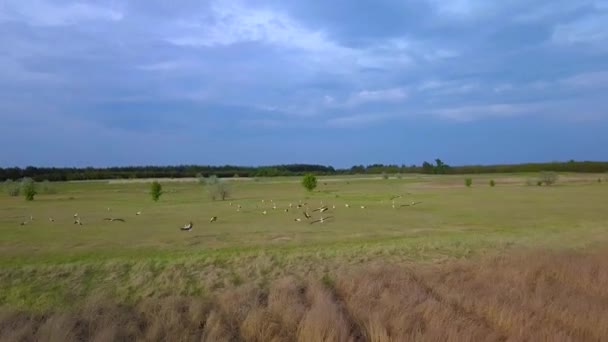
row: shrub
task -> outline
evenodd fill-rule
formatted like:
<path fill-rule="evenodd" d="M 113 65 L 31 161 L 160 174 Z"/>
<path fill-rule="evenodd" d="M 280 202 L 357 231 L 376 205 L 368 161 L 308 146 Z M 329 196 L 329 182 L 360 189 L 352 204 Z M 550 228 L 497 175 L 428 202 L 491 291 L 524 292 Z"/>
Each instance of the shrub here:
<path fill-rule="evenodd" d="M 492 178 L 489 183 L 490 187 L 494 187 L 496 184 L 494 180 Z"/>
<path fill-rule="evenodd" d="M 600 183 L 602 183 L 602 179 L 600 178 L 598 178 L 597 182 Z"/>
<path fill-rule="evenodd" d="M 33 179 L 29 178 L 23 178 L 21 182 L 21 192 L 24 196 L 27 201 L 33 201 L 36 194 L 37 194 L 36 185 L 36 184 Z"/>
<path fill-rule="evenodd" d="M 537 186 L 542 186 L 543 182 L 539 180 L 538 182 L 537 180 Z"/>
<path fill-rule="evenodd" d="M 386 180 L 389 179 L 389 175 L 385 172 L 383 172 L 382 175 L 382 179 Z"/>
<path fill-rule="evenodd" d="M 558 179 L 558 174 L 555 172 L 541 172 L 540 175 L 540 181 L 546 185 L 548 186 L 552 185 L 556 183 Z"/>
<path fill-rule="evenodd" d="M 302 184 L 304 188 L 305 188 L 309 191 L 311 191 L 315 189 L 317 185 L 317 181 L 316 177 L 312 174 L 307 174 L 303 177 L 302 182 Z"/>
<path fill-rule="evenodd" d="M 20 192 L 20 184 L 9 179 L 5 181 L 5 190 L 8 196 L 15 197 L 19 196 Z"/>
<path fill-rule="evenodd" d="M 465 184 L 467 187 L 471 187 L 472 185 L 472 178 L 465 178 Z"/>
<path fill-rule="evenodd" d="M 404 176 L 400 173 L 398 174 L 397 175 L 397 179 L 402 179 L 403 177 Z"/>
<path fill-rule="evenodd" d="M 534 186 L 536 183 L 537 182 L 533 179 L 527 179 L 526 181 L 526 185 L 529 186 Z"/>
<path fill-rule="evenodd" d="M 231 192 L 230 185 L 225 181 L 220 180 L 217 176 L 213 175 L 205 179 L 205 184 L 209 195 L 212 200 L 221 199 L 222 201 L 228 198 Z"/>
<path fill-rule="evenodd" d="M 150 193 L 152 198 L 154 201 L 158 201 L 163 192 L 162 191 L 162 186 L 158 181 L 154 181 L 153 183 L 152 181 Z"/>

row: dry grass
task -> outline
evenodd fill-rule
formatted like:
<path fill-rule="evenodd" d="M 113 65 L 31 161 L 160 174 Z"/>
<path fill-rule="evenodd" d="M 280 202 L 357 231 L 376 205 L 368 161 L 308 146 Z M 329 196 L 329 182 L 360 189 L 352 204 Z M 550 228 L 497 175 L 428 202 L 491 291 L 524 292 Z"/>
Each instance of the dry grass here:
<path fill-rule="evenodd" d="M 369 264 L 362 266 L 348 266 L 322 278 L 311 279 L 288 276 L 261 287 L 250 283 L 227 289 L 206 300 L 196 297 L 147 298 L 128 306 L 107 303 L 103 298 L 90 299 L 83 307 L 62 312 L 28 313 L 8 310 L 0 311 L 0 340 L 5 341 L 127 341 L 137 340 L 206 341 L 522 341 L 601 341 L 608 336 L 608 264 L 608 252 L 587 253 L 535 251 L 478 260 L 452 261 L 440 264 Z"/>

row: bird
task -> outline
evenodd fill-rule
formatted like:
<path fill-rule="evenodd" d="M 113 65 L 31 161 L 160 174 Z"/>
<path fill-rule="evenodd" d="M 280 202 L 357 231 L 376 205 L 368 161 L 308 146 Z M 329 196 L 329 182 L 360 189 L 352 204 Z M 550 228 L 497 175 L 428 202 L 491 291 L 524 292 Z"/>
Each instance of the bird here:
<path fill-rule="evenodd" d="M 80 218 L 77 218 L 74 222 L 74 224 L 77 224 L 81 226 L 83 225 L 82 220 L 81 222 Z"/>
<path fill-rule="evenodd" d="M 332 209 L 336 209 L 336 205 L 334 205 L 336 204 L 332 205 Z"/>
<path fill-rule="evenodd" d="M 34 219 L 33 215 L 30 215 L 30 221 L 33 221 Z"/>
<path fill-rule="evenodd" d="M 417 201 L 419 202 L 412 202 L 408 204 L 401 205 L 401 207 L 410 207 L 410 206 L 412 207 L 422 203 L 423 202 Z"/>
<path fill-rule="evenodd" d="M 325 221 L 332 218 L 332 216 L 328 216 L 330 217 L 321 217 L 320 219 L 310 222 L 310 224 L 319 223 L 325 223 Z"/>
<path fill-rule="evenodd" d="M 139 211 L 135 213 L 137 214 L 136 215 L 138 216 L 142 214 L 142 213 L 143 212 Z"/>
<path fill-rule="evenodd" d="M 395 209 L 396 207 L 394 200 L 392 203 L 392 208 Z"/>
<path fill-rule="evenodd" d="M 180 228 L 180 230 L 185 231 L 191 231 L 193 227 L 193 224 L 190 220 L 189 224 L 185 225 L 184 226 Z"/>
<path fill-rule="evenodd" d="M 297 222 L 301 222 L 302 221 L 301 218 L 295 218 L 294 221 Z"/>
<path fill-rule="evenodd" d="M 75 213 L 73 216 L 75 219 L 79 216 L 78 213 Z"/>
<path fill-rule="evenodd" d="M 351 206 L 349 204 L 345 204 L 345 207 L 348 208 Z"/>
<path fill-rule="evenodd" d="M 292 208 L 293 206 L 293 204 L 291 203 L 289 203 L 289 208 Z"/>
<path fill-rule="evenodd" d="M 49 216 L 49 221 L 52 222 L 56 221 L 53 219 L 55 218 L 50 217 Z"/>
<path fill-rule="evenodd" d="M 275 205 L 274 203 L 272 209 L 275 210 L 277 209 L 276 203 Z"/>
<path fill-rule="evenodd" d="M 231 202 L 228 204 L 231 206 L 233 206 L 233 203 Z"/>
<path fill-rule="evenodd" d="M 107 211 L 110 212 L 111 210 L 110 206 L 109 208 L 108 206 Z"/>
<path fill-rule="evenodd" d="M 363 205 L 361 205 L 360 207 L 361 209 L 365 209 L 367 208 Z"/>
<path fill-rule="evenodd" d="M 394 197 L 393 195 L 390 199 L 390 200 L 394 201 L 395 199 L 400 198 L 403 196 L 401 195 L 396 195 Z"/>
<path fill-rule="evenodd" d="M 304 211 L 304 216 L 308 219 L 310 219 L 312 217 L 308 212 Z"/>
<path fill-rule="evenodd" d="M 283 210 L 287 213 L 289 212 L 289 209 L 287 208 Z"/>
<path fill-rule="evenodd" d="M 106 221 L 115 222 L 113 221 L 125 222 L 125 220 L 121 218 L 105 218 L 102 220 Z"/>
<path fill-rule="evenodd" d="M 212 218 L 211 216 L 210 223 L 217 221 L 217 216 L 213 216 Z"/>
<path fill-rule="evenodd" d="M 313 210 L 313 212 L 320 211 L 318 212 L 322 213 L 328 210 L 329 208 L 327 206 L 323 206 L 319 208 Z"/>
<path fill-rule="evenodd" d="M 20 223 L 20 226 L 24 226 L 27 225 L 28 222 L 24 221 Z"/>
<path fill-rule="evenodd" d="M 267 211 L 265 209 L 262 213 L 263 215 L 267 215 Z"/>

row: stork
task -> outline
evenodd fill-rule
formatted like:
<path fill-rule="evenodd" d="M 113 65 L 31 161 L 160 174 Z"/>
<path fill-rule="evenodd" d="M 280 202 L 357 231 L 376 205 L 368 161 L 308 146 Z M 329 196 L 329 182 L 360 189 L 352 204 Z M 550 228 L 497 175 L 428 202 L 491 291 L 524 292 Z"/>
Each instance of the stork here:
<path fill-rule="evenodd" d="M 331 216 L 327 217 L 321 217 L 320 219 L 310 222 L 310 224 L 319 223 L 325 223 L 325 221 L 330 219 L 333 217 Z"/>
<path fill-rule="evenodd" d="M 55 218 L 50 217 L 49 216 L 49 221 L 52 222 L 56 221 L 53 219 Z"/>
<path fill-rule="evenodd" d="M 263 215 L 267 215 L 267 211 L 265 209 L 262 213 Z"/>
<path fill-rule="evenodd" d="M 401 207 L 412 207 L 422 203 L 423 202 L 417 201 L 419 202 L 414 202 L 414 201 L 408 204 L 401 205 Z"/>
<path fill-rule="evenodd" d="M 350 208 L 350 205 L 349 204 L 345 204 L 346 209 L 347 208 Z"/>
<path fill-rule="evenodd" d="M 136 214 L 138 216 L 142 214 L 142 212 L 141 211 L 137 211 Z"/>
<path fill-rule="evenodd" d="M 121 222 L 125 222 L 125 220 L 121 218 L 105 218 L 102 220 L 107 221 L 113 222 L 117 221 Z"/>
<path fill-rule="evenodd" d="M 322 213 L 328 210 L 329 208 L 327 206 L 323 206 L 319 208 L 313 210 L 313 212 L 320 211 L 318 212 Z"/>
<path fill-rule="evenodd" d="M 308 219 L 310 219 L 312 217 L 308 212 L 304 211 L 304 216 Z"/>
<path fill-rule="evenodd" d="M 217 221 L 218 218 L 216 217 L 218 216 L 213 216 L 212 218 L 211 216 L 210 223 L 216 222 L 214 221 Z"/>
<path fill-rule="evenodd" d="M 184 226 L 180 228 L 180 230 L 185 231 L 191 231 L 193 227 L 193 224 L 190 220 L 189 224 L 185 225 Z"/>
<path fill-rule="evenodd" d="M 362 205 L 359 207 L 362 209 L 366 209 L 366 206 Z"/>
<path fill-rule="evenodd" d="M 295 218 L 294 221 L 297 222 L 301 222 L 302 221 L 301 218 Z"/>

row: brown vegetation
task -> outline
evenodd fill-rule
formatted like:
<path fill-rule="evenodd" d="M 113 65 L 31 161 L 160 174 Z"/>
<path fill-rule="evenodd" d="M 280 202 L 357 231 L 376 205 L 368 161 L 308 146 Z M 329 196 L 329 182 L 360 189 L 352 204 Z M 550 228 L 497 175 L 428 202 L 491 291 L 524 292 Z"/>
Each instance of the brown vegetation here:
<path fill-rule="evenodd" d="M 523 340 L 578 341 L 597 341 L 605 339 L 608 331 L 608 253 L 583 254 L 571 252 L 529 252 L 513 256 L 505 256 L 482 260 L 453 261 L 441 264 L 410 264 L 388 265 L 376 263 L 358 267 L 348 267 L 319 279 L 305 279 L 289 276 L 264 286 L 245 284 L 225 291 L 207 300 L 194 297 L 172 297 L 144 299 L 132 306 L 107 304 L 102 298 L 91 299 L 87 305 L 75 311 L 36 313 L 15 312 L 8 309 L 0 312 L 0 341 L 24 341 L 37 340 L 60 341 L 80 340 L 103 341 L 137 340 L 272 341 L 515 341 Z"/>

